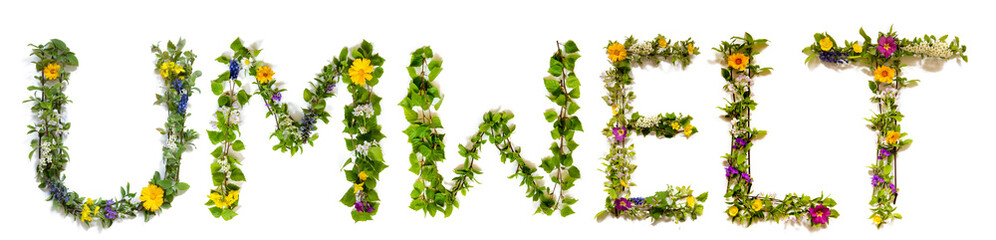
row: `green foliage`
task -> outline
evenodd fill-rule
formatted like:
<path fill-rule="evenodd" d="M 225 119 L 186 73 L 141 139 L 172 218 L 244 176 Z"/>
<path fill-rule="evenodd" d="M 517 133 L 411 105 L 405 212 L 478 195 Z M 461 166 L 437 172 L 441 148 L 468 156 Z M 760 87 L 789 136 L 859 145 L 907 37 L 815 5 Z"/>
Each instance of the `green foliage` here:
<path fill-rule="evenodd" d="M 248 102 L 250 95 L 244 89 L 239 77 L 243 76 L 242 71 L 246 71 L 250 75 L 255 75 L 255 68 L 262 64 L 255 59 L 260 50 L 251 50 L 243 45 L 242 40 L 237 38 L 230 46 L 233 53 L 231 58 L 224 56 L 219 57 L 215 60 L 228 66 L 233 63 L 238 67 L 237 72 L 232 73 L 233 68 L 219 74 L 218 78 L 212 81 L 212 93 L 218 97 L 218 109 L 215 113 L 212 122 L 216 129 L 206 131 L 212 144 L 217 146 L 211 154 L 214 160 L 210 166 L 214 187 L 208 195 L 209 200 L 205 203 L 214 217 L 228 221 L 237 215 L 235 211 L 239 206 L 238 198 L 240 186 L 245 180 L 245 176 L 241 168 L 241 156 L 238 152 L 246 148 L 243 142 L 237 138 L 242 135 L 240 129 L 241 110 Z"/>
<path fill-rule="evenodd" d="M 814 34 L 815 43 L 802 50 L 810 56 L 805 62 L 810 62 L 814 56 L 826 51 L 845 52 L 854 65 L 866 67 L 872 75 L 880 75 L 879 69 L 894 69 L 894 77 L 890 79 L 876 76 L 867 83 L 874 96 L 869 100 L 877 105 L 877 112 L 867 120 L 871 130 L 876 131 L 877 141 L 876 161 L 869 168 L 872 176 L 873 188 L 870 204 L 872 213 L 869 217 L 879 229 L 890 220 L 902 218 L 894 205 L 898 197 L 898 183 L 896 169 L 898 152 L 908 147 L 912 142 L 901 129 L 900 123 L 904 116 L 899 110 L 898 97 L 902 89 L 916 86 L 918 80 L 910 80 L 903 76 L 902 68 L 907 66 L 901 62 L 903 57 L 934 58 L 942 60 L 959 59 L 967 62 L 966 46 L 960 44 L 960 40 L 957 36 L 949 44 L 947 35 L 939 37 L 928 35 L 911 39 L 901 38 L 891 29 L 887 32 L 881 32 L 873 39 L 862 29 L 858 30 L 863 39 L 863 43 L 846 41 L 843 49 L 839 47 L 830 35 L 826 33 Z M 896 49 L 887 57 L 877 50 L 882 43 L 876 40 L 890 38 L 895 39 Z M 820 47 L 820 40 L 827 38 L 834 44 L 833 48 L 825 50 Z"/>
<path fill-rule="evenodd" d="M 630 36 L 623 44 L 627 58 L 616 61 L 610 58 L 611 68 L 602 75 L 607 94 L 603 99 L 612 109 L 613 115 L 602 132 L 610 141 L 610 152 L 605 156 L 604 171 L 608 180 L 604 183 L 608 196 L 605 200 L 605 209 L 595 217 L 601 218 L 609 215 L 637 219 L 651 218 L 653 222 L 661 220 L 685 221 L 686 218 L 696 219 L 702 212 L 707 193 L 694 197 L 690 187 L 671 187 L 646 198 L 630 196 L 630 188 L 637 185 L 630 180 L 638 165 L 631 163 L 635 156 L 634 145 L 626 143 L 631 132 L 642 136 L 655 135 L 661 138 L 671 138 L 680 133 L 688 138 L 699 131 L 690 124 L 693 117 L 672 113 L 643 116 L 633 110 L 632 103 L 636 96 L 632 89 L 633 80 L 632 73 L 632 66 L 657 65 L 666 62 L 687 66 L 693 56 L 699 53 L 692 40 L 672 42 L 660 34 L 653 39 L 642 43 Z M 610 41 L 606 49 L 619 42 Z"/>
<path fill-rule="evenodd" d="M 729 41 L 723 41 L 719 47 L 713 49 L 722 54 L 724 63 L 735 54 L 741 54 L 747 57 L 748 63 L 742 70 L 728 65 L 720 71 L 727 84 L 723 87 L 730 95 L 726 106 L 720 107 L 725 113 L 724 117 L 731 122 L 731 152 L 724 156 L 728 182 L 725 197 L 730 208 L 725 210 L 732 222 L 748 226 L 758 221 L 779 221 L 793 215 L 796 219 L 809 218 L 809 225 L 816 227 L 824 225 L 810 215 L 810 209 L 822 206 L 830 208 L 831 213 L 827 218 L 836 218 L 839 214 L 831 208 L 836 204 L 833 199 L 821 196 L 817 198 L 791 193 L 780 200 L 768 195 L 753 195 L 751 189 L 754 178 L 750 174 L 750 152 L 755 140 L 762 138 L 767 132 L 750 127 L 751 111 L 755 109 L 757 104 L 752 99 L 752 86 L 756 77 L 770 73 L 770 68 L 759 67 L 754 61 L 755 57 L 767 44 L 766 39 L 755 39 L 747 32 L 744 37 L 734 37 Z"/>
<path fill-rule="evenodd" d="M 348 90 L 352 96 L 353 102 L 345 107 L 344 128 L 343 132 L 349 135 L 345 140 L 347 149 L 353 152 L 353 157 L 347 160 L 343 167 L 353 165 L 349 170 L 345 170 L 346 180 L 352 183 L 340 201 L 344 206 L 355 207 L 351 214 L 354 221 L 370 221 L 379 209 L 379 198 L 375 188 L 381 172 L 387 167 L 378 142 L 385 137 L 381 132 L 381 127 L 376 120 L 381 111 L 380 103 L 381 98 L 372 91 L 383 73 L 382 67 L 384 60 L 380 55 L 373 52 L 372 44 L 364 40 L 359 47 L 353 49 L 343 48 L 339 57 L 335 61 L 340 63 L 339 73 L 348 84 Z M 366 61 L 370 64 L 364 67 Z"/>
<path fill-rule="evenodd" d="M 53 39 L 48 43 L 37 45 L 32 44 L 33 49 L 31 55 L 38 58 L 35 62 L 36 70 L 44 73 L 34 78 L 38 80 L 38 85 L 27 87 L 35 93 L 26 101 L 32 103 L 31 111 L 38 116 L 38 123 L 29 126 L 28 134 L 36 134 L 37 138 L 32 140 L 29 158 L 37 156 L 39 163 L 36 168 L 41 188 L 49 190 L 50 200 L 67 214 L 87 225 L 95 221 L 104 227 L 110 227 L 117 220 L 134 217 L 141 211 L 146 221 L 160 212 L 144 208 L 141 201 L 135 201 L 136 193 L 131 191 L 130 184 L 120 188 L 120 198 L 100 199 L 93 200 L 66 189 L 62 172 L 69 160 L 68 147 L 62 144 L 71 124 L 62 117 L 66 104 L 70 102 L 65 94 L 70 73 L 67 67 L 78 65 L 78 60 L 65 43 L 57 39 Z M 193 94 L 196 78 L 202 74 L 198 71 L 193 71 L 192 66 L 196 57 L 191 51 L 182 51 L 186 40 L 180 39 L 175 43 L 170 40 L 164 50 L 158 45 L 153 45 L 151 49 L 157 58 L 155 68 L 163 78 L 164 92 L 156 95 L 155 105 L 164 105 L 169 113 L 163 128 L 156 129 L 167 139 L 163 151 L 164 173 L 155 172 L 148 184 L 163 189 L 163 203 L 160 208 L 169 208 L 175 196 L 188 189 L 190 184 L 179 182 L 179 167 L 182 153 L 194 147 L 192 141 L 198 137 L 197 132 L 185 128 L 185 122 L 189 115 L 186 111 L 188 97 Z M 109 216 L 110 210 L 117 213 Z"/>

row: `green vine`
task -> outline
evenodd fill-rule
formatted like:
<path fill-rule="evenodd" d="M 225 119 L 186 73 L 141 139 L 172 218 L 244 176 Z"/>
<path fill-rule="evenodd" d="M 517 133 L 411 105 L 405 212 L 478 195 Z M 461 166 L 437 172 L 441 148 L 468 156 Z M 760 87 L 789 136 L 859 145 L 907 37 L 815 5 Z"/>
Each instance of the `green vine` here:
<path fill-rule="evenodd" d="M 693 56 L 699 53 L 692 40 L 672 41 L 659 34 L 653 40 L 641 42 L 631 36 L 623 43 L 610 41 L 606 47 L 612 67 L 601 76 L 608 94 L 602 98 L 612 109 L 613 115 L 602 132 L 609 140 L 610 152 L 605 156 L 606 190 L 608 196 L 605 201 L 605 209 L 595 216 L 599 219 L 609 216 L 642 219 L 650 218 L 655 222 L 664 219 L 672 219 L 676 221 L 685 221 L 687 217 L 695 220 L 704 210 L 702 203 L 709 197 L 707 192 L 694 196 L 691 187 L 675 187 L 668 185 L 667 189 L 646 197 L 632 197 L 630 188 L 637 185 L 630 180 L 637 166 L 631 162 L 635 157 L 634 144 L 626 144 L 630 134 L 634 133 L 642 136 L 653 135 L 664 138 L 671 138 L 680 133 L 688 138 L 699 130 L 691 125 L 692 117 L 672 113 L 643 116 L 634 111 L 629 119 L 625 116 L 634 109 L 631 105 L 636 96 L 632 91 L 632 66 L 648 63 L 655 65 L 668 61 L 672 64 L 679 64 L 683 67 L 689 64 Z"/>
<path fill-rule="evenodd" d="M 165 106 L 169 112 L 164 128 L 157 129 L 167 139 L 162 151 L 165 170 L 162 174 L 157 171 L 139 194 L 130 191 L 130 184 L 120 188 L 121 198 L 98 199 L 94 200 L 67 189 L 64 183 L 65 177 L 62 173 L 69 160 L 68 149 L 63 143 L 70 126 L 64 114 L 67 104 L 71 102 L 65 94 L 70 74 L 68 67 L 78 67 L 78 60 L 65 43 L 54 38 L 49 43 L 33 45 L 32 55 L 39 58 L 33 62 L 42 75 L 35 77 L 39 85 L 27 87 L 35 93 L 25 102 L 33 103 L 31 110 L 37 115 L 38 123 L 29 126 L 28 134 L 36 134 L 38 139 L 32 139 L 29 158 L 37 156 L 39 161 L 36 169 L 40 183 L 39 188 L 48 189 L 50 200 L 62 209 L 65 214 L 73 216 L 87 226 L 96 220 L 104 227 L 110 227 L 117 220 L 143 213 L 146 222 L 162 208 L 169 208 L 175 196 L 189 188 L 188 184 L 179 181 L 179 169 L 182 153 L 193 147 L 192 140 L 198 137 L 197 132 L 185 128 L 187 102 L 194 89 L 194 80 L 202 74 L 198 71 L 192 71 L 192 65 L 196 57 L 191 51 L 182 51 L 185 41 L 181 38 L 175 45 L 171 40 L 164 51 L 157 45 L 152 45 L 152 52 L 157 55 L 156 68 L 162 77 L 165 86 L 163 94 L 157 94 L 155 104 Z M 140 198 L 135 201 L 136 194 Z"/>
<path fill-rule="evenodd" d="M 354 48 L 347 57 L 348 48 L 344 48 L 337 60 L 342 67 L 338 70 L 344 78 L 348 79 L 348 90 L 352 96 L 353 102 L 344 108 L 344 121 L 345 127 L 343 132 L 349 135 L 345 140 L 347 149 L 353 152 L 353 157 L 347 160 L 342 169 L 352 164 L 352 168 L 345 171 L 346 180 L 352 183 L 340 200 L 341 204 L 355 208 L 351 213 L 352 219 L 357 222 L 371 220 L 379 208 L 379 196 L 375 190 L 380 174 L 387 166 L 384 160 L 379 141 L 385 137 L 381 132 L 381 127 L 377 121 L 377 116 L 381 114 L 380 97 L 373 92 L 373 86 L 377 84 L 383 73 L 382 66 L 385 60 L 378 54 L 373 53 L 373 45 L 364 40 L 358 48 Z"/>
<path fill-rule="evenodd" d="M 803 49 L 803 53 L 808 53 L 807 63 L 812 62 L 818 56 L 821 61 L 829 65 L 838 65 L 856 62 L 868 67 L 869 72 L 874 75 L 873 80 L 868 80 L 868 86 L 874 95 L 870 100 L 878 106 L 877 113 L 867 120 L 870 127 L 877 135 L 876 159 L 874 164 L 868 166 L 871 171 L 872 198 L 869 204 L 873 206 L 872 213 L 869 217 L 879 229 L 891 219 L 901 219 L 902 215 L 895 212 L 899 189 L 898 184 L 897 161 L 899 151 L 907 148 L 912 142 L 901 129 L 900 122 L 903 117 L 897 102 L 901 90 L 915 86 L 920 80 L 911 80 L 901 75 L 904 65 L 900 58 L 908 56 L 946 60 L 959 58 L 967 63 L 966 46 L 960 44 L 960 40 L 957 36 L 950 44 L 946 41 L 948 36 L 937 37 L 932 35 L 912 39 L 898 38 L 898 34 L 890 28 L 889 32 L 879 32 L 876 42 L 860 28 L 859 33 L 863 39 L 863 44 L 856 41 L 845 41 L 843 46 L 837 44 L 833 37 L 826 33 L 814 33 L 815 43 Z"/>
<path fill-rule="evenodd" d="M 724 118 L 731 120 L 731 152 L 723 156 L 726 166 L 727 190 L 725 196 L 730 206 L 726 211 L 732 222 L 749 226 L 756 221 L 773 220 L 777 222 L 792 215 L 800 221 L 804 216 L 808 217 L 810 226 L 819 227 L 829 224 L 829 218 L 837 218 L 840 214 L 832 208 L 837 204 L 832 198 L 822 196 L 814 198 L 803 194 L 787 194 L 780 200 L 771 195 L 753 195 L 751 190 L 753 178 L 750 174 L 750 151 L 755 141 L 763 137 L 768 132 L 750 127 L 751 113 L 757 105 L 753 98 L 752 87 L 757 76 L 769 74 L 772 69 L 754 64 L 754 58 L 769 42 L 765 39 L 754 39 L 748 32 L 742 37 L 734 37 L 729 41 L 723 41 L 719 48 L 712 48 L 722 54 L 725 65 L 721 73 L 727 84 L 723 87 L 730 95 L 726 107 L 720 107 L 725 113 Z"/>

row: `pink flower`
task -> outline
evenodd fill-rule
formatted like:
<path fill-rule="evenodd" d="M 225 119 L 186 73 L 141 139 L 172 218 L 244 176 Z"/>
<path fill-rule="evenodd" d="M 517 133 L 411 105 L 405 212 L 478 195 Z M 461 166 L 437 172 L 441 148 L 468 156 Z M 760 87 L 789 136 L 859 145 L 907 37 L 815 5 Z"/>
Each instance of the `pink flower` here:
<path fill-rule="evenodd" d="M 809 209 L 810 215 L 811 220 L 813 224 L 826 224 L 829 222 L 829 218 L 831 214 L 831 210 L 823 205 L 818 205 Z"/>
<path fill-rule="evenodd" d="M 626 136 L 626 128 L 624 127 L 618 128 L 620 127 L 613 127 L 612 130 L 614 137 L 615 140 L 619 142 L 621 142 L 625 140 Z"/>
<path fill-rule="evenodd" d="M 895 42 L 895 38 L 891 36 L 883 36 L 878 39 L 878 44 L 877 48 L 878 52 L 882 54 L 884 57 L 889 58 L 896 51 L 898 47 Z"/>

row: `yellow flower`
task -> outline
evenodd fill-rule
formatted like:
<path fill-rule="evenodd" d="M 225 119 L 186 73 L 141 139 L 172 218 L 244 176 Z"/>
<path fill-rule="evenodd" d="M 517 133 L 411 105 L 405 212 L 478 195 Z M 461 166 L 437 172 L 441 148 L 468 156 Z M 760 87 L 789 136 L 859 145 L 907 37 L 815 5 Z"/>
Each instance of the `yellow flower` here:
<path fill-rule="evenodd" d="M 613 115 L 617 115 L 618 113 L 618 107 L 617 105 L 613 105 L 612 108 Z"/>
<path fill-rule="evenodd" d="M 686 199 L 686 203 L 688 207 L 692 208 L 696 205 L 696 201 L 694 197 L 690 196 L 689 195 Z"/>
<path fill-rule="evenodd" d="M 630 187 L 627 182 L 628 181 L 620 181 L 622 185 L 626 188 L 629 188 Z"/>
<path fill-rule="evenodd" d="M 875 77 L 874 78 L 876 81 L 886 83 L 892 83 L 893 79 L 895 76 L 895 70 L 890 67 L 886 66 L 880 66 L 874 70 Z"/>
<path fill-rule="evenodd" d="M 738 70 L 743 71 L 748 64 L 750 59 L 746 56 L 742 54 L 738 53 L 737 53 L 730 55 L 728 58 L 728 66 Z"/>
<path fill-rule="evenodd" d="M 627 51 L 623 45 L 617 42 L 612 44 L 611 44 L 608 48 L 606 53 L 609 54 L 609 59 L 613 61 L 614 62 L 618 62 L 626 59 L 626 57 Z"/>
<path fill-rule="evenodd" d="M 739 210 L 736 206 L 731 206 L 728 210 L 727 212 L 730 217 L 732 217 L 736 216 Z"/>
<path fill-rule="evenodd" d="M 358 184 L 354 184 L 354 194 L 359 192 L 363 190 L 363 187 L 364 183 L 360 183 Z"/>
<path fill-rule="evenodd" d="M 695 50 L 694 45 L 691 43 L 690 42 L 687 46 L 688 52 L 690 54 L 694 54 Z"/>
<path fill-rule="evenodd" d="M 368 175 L 364 172 L 366 171 L 361 171 L 361 173 L 357 175 L 359 176 L 357 177 L 359 177 L 361 181 L 365 181 L 368 177 Z"/>
<path fill-rule="evenodd" d="M 879 215 L 874 215 L 872 219 L 873 219 L 873 222 L 877 225 L 882 223 L 883 221 L 882 217 Z"/>
<path fill-rule="evenodd" d="M 62 67 L 59 65 L 54 63 L 50 63 L 43 69 L 44 77 L 47 79 L 52 80 L 58 78 L 60 74 L 59 74 L 58 70 Z"/>
<path fill-rule="evenodd" d="M 371 61 L 368 59 L 361 58 L 354 60 L 348 72 L 353 83 L 360 86 L 365 86 L 366 81 L 373 79 L 371 74 L 373 71 L 373 66 L 370 65 Z"/>
<path fill-rule="evenodd" d="M 857 43 L 854 43 L 852 46 L 854 52 L 857 53 L 862 53 L 863 49 L 863 47 Z"/>
<path fill-rule="evenodd" d="M 151 211 L 157 211 L 164 202 L 163 196 L 164 190 L 158 186 L 150 183 L 147 187 L 143 188 L 139 200 L 143 202 L 143 206 L 146 210 Z"/>
<path fill-rule="evenodd" d="M 220 194 L 216 192 L 212 192 L 208 197 L 214 203 L 216 207 L 220 208 L 224 208 L 229 206 L 230 205 Z"/>
<path fill-rule="evenodd" d="M 666 39 L 663 37 L 662 37 L 658 39 L 658 43 L 659 47 L 663 48 L 667 48 L 668 47 Z"/>
<path fill-rule="evenodd" d="M 889 131 L 887 134 L 886 140 L 888 144 L 893 144 L 897 143 L 901 136 L 902 135 L 898 132 L 893 131 Z"/>
<path fill-rule="evenodd" d="M 239 190 L 235 190 L 233 191 L 229 191 L 229 192 L 225 199 L 228 203 L 229 205 L 234 204 L 235 201 L 239 200 Z"/>
<path fill-rule="evenodd" d="M 691 125 L 686 125 L 684 128 L 684 134 L 687 138 L 688 137 L 693 133 L 693 126 Z"/>
<path fill-rule="evenodd" d="M 756 199 L 752 202 L 751 207 L 755 212 L 761 210 L 761 207 L 762 209 L 764 205 L 762 201 L 758 199 Z"/>
<path fill-rule="evenodd" d="M 680 128 L 680 124 L 677 122 L 672 122 L 670 125 L 672 129 L 677 130 Z"/>
<path fill-rule="evenodd" d="M 92 220 L 90 205 L 93 205 L 92 199 L 88 198 L 85 204 L 83 204 L 83 209 L 80 216 L 81 220 L 85 222 L 92 221 L 93 219 Z M 93 215 L 97 215 L 96 214 L 95 210 Z"/>
<path fill-rule="evenodd" d="M 830 50 L 833 46 L 834 44 L 832 40 L 829 37 L 825 37 L 819 41 L 820 46 L 821 50 L 826 51 Z"/>
<path fill-rule="evenodd" d="M 259 83 L 264 84 L 268 82 L 273 80 L 273 75 L 275 74 L 269 66 L 259 66 L 257 69 L 255 77 Z"/>

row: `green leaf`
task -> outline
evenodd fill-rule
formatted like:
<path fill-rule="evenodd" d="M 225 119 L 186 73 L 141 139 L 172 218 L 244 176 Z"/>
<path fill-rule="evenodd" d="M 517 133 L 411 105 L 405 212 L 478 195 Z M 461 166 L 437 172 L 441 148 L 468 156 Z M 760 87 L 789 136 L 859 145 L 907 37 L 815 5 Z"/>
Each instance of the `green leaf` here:
<path fill-rule="evenodd" d="M 213 91 L 214 95 L 221 95 L 223 91 L 224 88 L 222 84 L 218 82 L 212 82 L 211 85 L 212 93 Z"/>
<path fill-rule="evenodd" d="M 555 110 L 551 108 L 552 109 L 547 109 L 544 113 L 545 119 L 549 122 L 554 122 L 556 119 L 558 115 L 556 111 Z"/>
<path fill-rule="evenodd" d="M 181 182 L 177 184 L 177 189 L 181 191 L 183 191 L 189 189 L 189 184 L 182 182 Z"/>
<path fill-rule="evenodd" d="M 547 90 L 552 93 L 557 90 L 560 86 L 558 81 L 557 81 L 555 77 L 549 76 L 544 78 L 544 83 Z"/>
<path fill-rule="evenodd" d="M 548 71 L 552 76 L 561 76 L 563 72 L 563 66 L 560 62 L 555 59 L 551 58 L 550 63 L 550 67 Z"/>
<path fill-rule="evenodd" d="M 565 50 L 565 52 L 569 54 L 572 53 L 578 52 L 579 50 L 577 46 L 573 40 L 569 40 L 564 44 Z"/>
<path fill-rule="evenodd" d="M 566 83 L 568 88 L 575 88 L 580 86 L 580 82 L 578 78 L 574 75 L 572 74 L 568 76 Z"/>
<path fill-rule="evenodd" d="M 236 151 L 240 151 L 245 150 L 245 148 L 244 143 L 240 140 L 236 140 L 232 145 L 232 150 Z"/>
<path fill-rule="evenodd" d="M 221 217 L 226 221 L 230 220 L 239 214 L 235 213 L 232 209 L 224 209 L 222 213 L 221 212 Z"/>
<path fill-rule="evenodd" d="M 221 208 L 215 207 L 214 207 L 209 208 L 209 209 L 213 216 L 217 218 L 221 216 L 223 211 Z"/>

